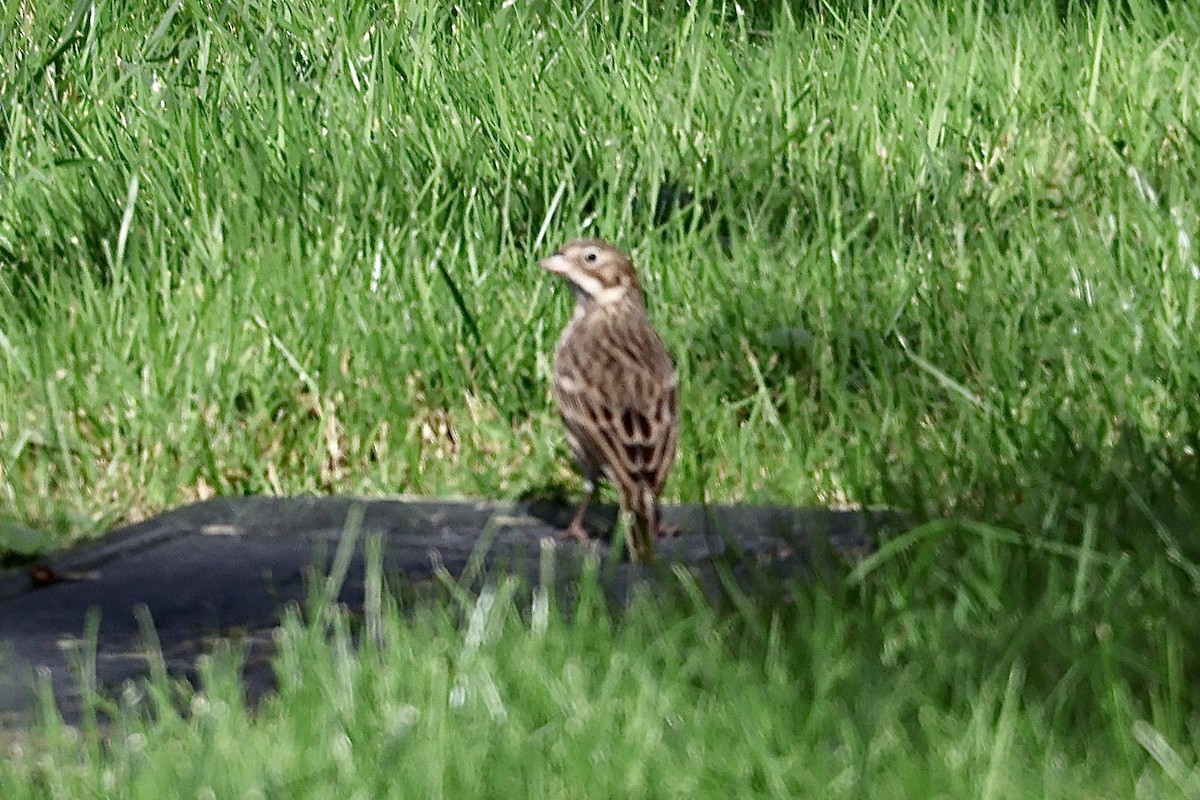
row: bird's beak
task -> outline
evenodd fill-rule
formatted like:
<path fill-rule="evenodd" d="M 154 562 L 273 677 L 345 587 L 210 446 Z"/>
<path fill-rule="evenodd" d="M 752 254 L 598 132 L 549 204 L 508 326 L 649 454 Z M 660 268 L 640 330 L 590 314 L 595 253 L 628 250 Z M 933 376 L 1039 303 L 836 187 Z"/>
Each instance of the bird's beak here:
<path fill-rule="evenodd" d="M 564 275 L 570 270 L 570 261 L 563 255 L 557 253 L 544 259 L 539 262 L 541 267 L 549 272 L 559 275 Z"/>

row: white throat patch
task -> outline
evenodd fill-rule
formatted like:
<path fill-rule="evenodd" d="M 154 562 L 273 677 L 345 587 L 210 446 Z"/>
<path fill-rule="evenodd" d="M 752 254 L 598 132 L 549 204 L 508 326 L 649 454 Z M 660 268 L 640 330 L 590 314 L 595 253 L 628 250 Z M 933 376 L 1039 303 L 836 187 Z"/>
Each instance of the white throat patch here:
<path fill-rule="evenodd" d="M 585 273 L 573 272 L 568 279 L 577 297 L 577 301 L 584 302 L 589 300 L 600 306 L 605 306 L 620 301 L 625 297 L 628 290 L 625 284 L 606 288 L 595 278 Z"/>

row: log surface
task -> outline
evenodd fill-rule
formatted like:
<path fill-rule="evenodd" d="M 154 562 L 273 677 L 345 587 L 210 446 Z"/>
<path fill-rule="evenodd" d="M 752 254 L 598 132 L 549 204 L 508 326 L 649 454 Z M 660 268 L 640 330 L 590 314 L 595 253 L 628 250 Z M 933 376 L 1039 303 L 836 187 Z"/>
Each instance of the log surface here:
<path fill-rule="evenodd" d="M 89 614 L 99 614 L 95 645 L 96 685 L 109 692 L 148 674 L 144 628 L 151 621 L 170 674 L 193 677 L 195 658 L 223 637 L 234 637 L 245 647 L 247 692 L 254 697 L 271 688 L 271 639 L 283 607 L 305 600 L 310 576 L 328 572 L 340 542 L 353 550 L 338 600 L 353 608 L 362 606 L 365 541 L 380 541 L 385 573 L 414 585 L 436 582 L 438 569 L 475 586 L 502 574 L 523 576 L 536 585 L 547 548 L 553 550 L 555 583 L 570 583 L 592 552 L 609 564 L 601 573 L 607 592 L 618 601 L 668 567 L 685 567 L 702 582 L 713 581 L 720 563 L 742 576 L 767 570 L 777 578 L 801 575 L 823 560 L 869 552 L 880 535 L 899 520 L 893 513 L 758 506 L 665 506 L 664 520 L 681 528 L 679 537 L 659 541 L 660 568 L 636 567 L 607 556 L 615 508 L 597 507 L 586 523 L 598 538 L 590 544 L 554 542 L 553 535 L 568 523 L 573 508 L 557 502 L 511 503 L 463 501 L 253 497 L 216 499 L 187 506 L 123 529 L 34 565 L 0 572 L 0 722 L 24 719 L 36 706 L 36 681 L 49 681 L 61 712 L 69 720 L 78 719 L 80 694 L 72 666 L 91 649 L 84 638 Z"/>

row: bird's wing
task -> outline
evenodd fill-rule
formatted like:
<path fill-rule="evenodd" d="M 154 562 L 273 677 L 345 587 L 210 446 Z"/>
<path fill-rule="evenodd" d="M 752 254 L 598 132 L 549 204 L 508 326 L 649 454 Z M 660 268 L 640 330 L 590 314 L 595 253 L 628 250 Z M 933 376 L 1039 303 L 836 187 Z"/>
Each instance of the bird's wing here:
<path fill-rule="evenodd" d="M 596 466 L 631 500 L 649 486 L 656 497 L 661 491 L 675 458 L 678 441 L 678 383 L 666 349 L 653 331 L 649 329 L 650 340 L 641 341 L 607 337 L 586 348 L 567 348 L 556 362 L 555 390 L 561 414 L 577 457 Z"/>

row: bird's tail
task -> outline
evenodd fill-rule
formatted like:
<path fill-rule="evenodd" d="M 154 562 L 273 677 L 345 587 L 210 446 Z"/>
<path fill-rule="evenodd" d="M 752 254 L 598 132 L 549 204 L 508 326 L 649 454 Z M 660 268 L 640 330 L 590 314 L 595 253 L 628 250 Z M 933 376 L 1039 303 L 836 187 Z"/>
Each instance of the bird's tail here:
<path fill-rule="evenodd" d="M 631 517 L 628 528 L 627 541 L 633 563 L 646 564 L 652 562 L 655 556 L 654 543 L 659 525 L 659 511 L 657 498 L 650 487 L 639 487 L 629 506 Z"/>

